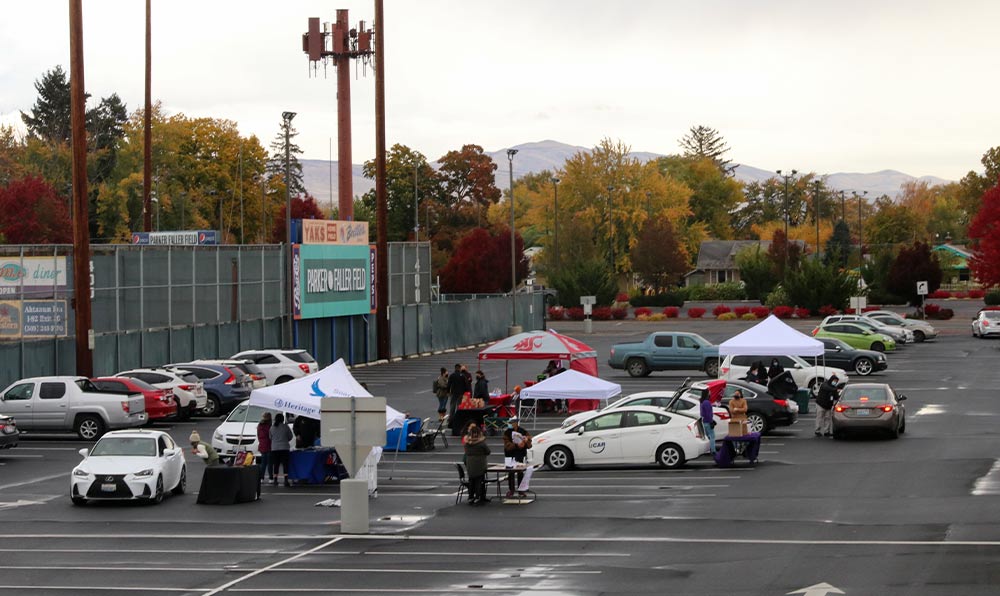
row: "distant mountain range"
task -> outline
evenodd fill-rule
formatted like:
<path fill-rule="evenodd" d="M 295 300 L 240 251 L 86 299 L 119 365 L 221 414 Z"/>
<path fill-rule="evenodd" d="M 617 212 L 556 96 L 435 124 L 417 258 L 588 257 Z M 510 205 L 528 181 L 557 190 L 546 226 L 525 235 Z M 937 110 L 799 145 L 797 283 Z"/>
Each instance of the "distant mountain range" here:
<path fill-rule="evenodd" d="M 871 173 L 835 173 L 825 175 L 827 185 L 833 189 L 859 192 L 868 191 L 867 198 L 871 200 L 882 195 L 895 196 L 903 183 L 915 180 L 926 182 L 930 185 L 946 184 L 951 181 L 933 176 L 916 177 L 894 170 L 884 170 Z M 570 145 L 550 140 L 520 144 L 513 147 L 518 150 L 514 163 L 514 178 L 544 170 L 555 171 L 563 166 L 566 160 L 581 151 L 588 151 L 592 148 Z M 337 179 L 336 162 L 321 160 L 300 160 L 302 164 L 305 186 L 323 208 L 327 208 L 337 198 Z M 735 177 L 742 182 L 763 181 L 777 175 L 773 172 L 739 163 L 735 171 Z M 508 186 L 508 165 L 506 147 L 488 154 L 498 166 L 495 176 L 497 188 L 504 189 Z M 363 166 L 356 164 L 352 167 L 354 195 L 359 196 L 373 188 L 375 182 L 362 176 Z M 644 162 L 664 155 L 647 152 L 631 152 L 632 156 Z"/>

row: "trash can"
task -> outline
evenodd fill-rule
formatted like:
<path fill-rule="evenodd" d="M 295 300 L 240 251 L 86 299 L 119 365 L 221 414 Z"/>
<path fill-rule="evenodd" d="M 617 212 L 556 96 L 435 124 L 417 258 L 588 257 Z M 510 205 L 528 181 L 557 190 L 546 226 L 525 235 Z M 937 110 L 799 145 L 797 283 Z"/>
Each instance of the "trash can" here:
<path fill-rule="evenodd" d="M 799 388 L 796 392 L 794 399 L 798 406 L 800 415 L 809 413 L 809 405 L 811 394 L 810 390 L 807 388 Z"/>

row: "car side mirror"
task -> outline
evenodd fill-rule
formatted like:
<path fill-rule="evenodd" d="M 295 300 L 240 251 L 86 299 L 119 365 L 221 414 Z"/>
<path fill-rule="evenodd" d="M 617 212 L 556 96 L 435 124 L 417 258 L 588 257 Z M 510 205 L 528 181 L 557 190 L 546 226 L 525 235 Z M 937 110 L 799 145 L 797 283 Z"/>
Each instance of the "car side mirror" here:
<path fill-rule="evenodd" d="M 164 456 L 173 456 L 179 453 L 180 451 L 179 449 L 175 448 L 171 448 L 164 450 Z"/>
<path fill-rule="evenodd" d="M 85 458 L 88 456 L 89 452 L 87 448 L 83 448 L 78 451 L 78 452 L 81 456 Z"/>
<path fill-rule="evenodd" d="M 907 396 L 903 395 L 899 395 L 897 398 L 897 401 L 903 401 L 907 400 Z"/>
<path fill-rule="evenodd" d="M 582 426 L 577 429 L 577 433 L 578 435 L 582 435 L 584 432 L 584 427 Z"/>

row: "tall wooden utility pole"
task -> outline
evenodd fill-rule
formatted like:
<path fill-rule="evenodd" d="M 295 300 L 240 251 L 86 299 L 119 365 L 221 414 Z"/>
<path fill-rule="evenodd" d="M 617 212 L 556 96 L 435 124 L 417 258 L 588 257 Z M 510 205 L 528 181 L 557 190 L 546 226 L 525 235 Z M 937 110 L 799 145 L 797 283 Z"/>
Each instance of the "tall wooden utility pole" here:
<path fill-rule="evenodd" d="M 389 283 L 388 266 L 387 233 L 386 153 L 385 142 L 385 82 L 384 75 L 385 53 L 383 0 L 375 0 L 375 34 L 376 50 L 375 54 L 376 88 L 375 102 L 376 134 L 376 195 L 377 249 L 376 261 L 377 271 L 377 284 L 376 309 L 378 359 L 388 359 L 391 354 L 390 334 L 388 312 L 388 287 Z"/>
<path fill-rule="evenodd" d="M 151 49 L 151 0 L 146 0 L 145 27 L 145 94 L 144 117 L 143 158 L 143 226 L 145 232 L 150 232 L 152 228 L 151 187 Z"/>

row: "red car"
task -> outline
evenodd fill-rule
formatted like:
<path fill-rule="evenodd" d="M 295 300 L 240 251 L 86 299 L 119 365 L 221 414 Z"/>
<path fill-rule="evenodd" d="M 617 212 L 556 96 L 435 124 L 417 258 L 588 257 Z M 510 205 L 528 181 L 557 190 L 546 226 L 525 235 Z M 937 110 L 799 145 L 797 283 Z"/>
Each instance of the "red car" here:
<path fill-rule="evenodd" d="M 177 405 L 170 390 L 155 387 L 139 379 L 123 377 L 100 377 L 91 380 L 99 389 L 117 392 L 142 393 L 145 399 L 145 409 L 149 421 L 161 420 L 168 417 L 173 417 L 177 415 Z"/>

